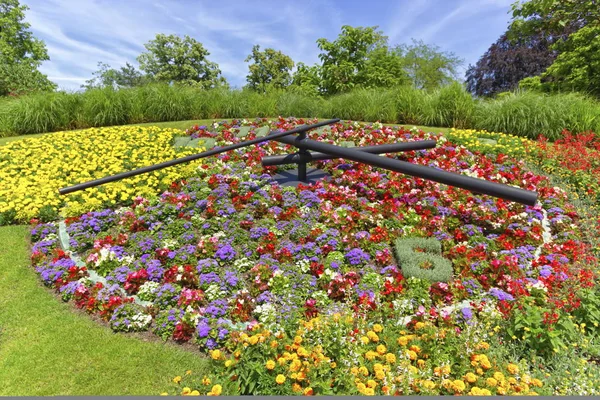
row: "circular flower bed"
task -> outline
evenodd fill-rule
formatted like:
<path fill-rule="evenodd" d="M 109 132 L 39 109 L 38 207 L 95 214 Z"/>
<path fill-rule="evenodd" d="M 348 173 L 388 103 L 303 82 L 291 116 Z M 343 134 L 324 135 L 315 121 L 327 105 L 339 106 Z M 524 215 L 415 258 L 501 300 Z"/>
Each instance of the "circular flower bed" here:
<path fill-rule="evenodd" d="M 270 142 L 225 154 L 201 165 L 197 171 L 156 198 L 136 198 L 131 206 L 97 211 L 67 219 L 62 227 L 55 223 L 37 224 L 33 229 L 33 263 L 45 284 L 57 290 L 64 299 L 105 319 L 116 332 L 150 330 L 165 340 L 194 343 L 211 355 L 215 375 L 190 383 L 201 393 L 220 394 L 224 387 L 231 394 L 353 394 L 504 394 L 543 391 L 547 371 L 531 361 L 533 357 L 551 357 L 576 343 L 585 347 L 600 316 L 588 310 L 600 303 L 594 284 L 594 260 L 578 233 L 576 211 L 567 203 L 565 193 L 524 168 L 523 164 L 500 153 L 490 158 L 458 146 L 437 135 L 379 125 L 341 124 L 308 135 L 314 139 L 335 143 L 348 140 L 358 146 L 437 138 L 436 149 L 397 154 L 401 160 L 538 191 L 541 201 L 533 208 L 356 163 L 332 160 L 317 163 L 332 176 L 311 186 L 283 189 L 272 180 L 273 167 L 263 169 L 260 164 L 262 156 L 292 152 L 289 147 Z M 424 253 L 426 247 L 450 263 L 453 270 L 434 282 L 416 277 L 396 257 L 395 241 L 400 238 L 415 238 L 410 251 Z M 187 131 L 194 137 L 215 137 L 218 146 L 240 141 L 235 135 L 241 121 Z M 279 119 L 274 127 L 287 130 L 304 121 Z M 522 360 L 511 355 L 515 348 L 530 350 L 530 357 Z M 264 119 L 251 122 L 253 128 L 269 123 Z M 425 270 L 433 266 L 425 262 L 418 264 Z M 252 129 L 244 140 L 255 136 Z"/>

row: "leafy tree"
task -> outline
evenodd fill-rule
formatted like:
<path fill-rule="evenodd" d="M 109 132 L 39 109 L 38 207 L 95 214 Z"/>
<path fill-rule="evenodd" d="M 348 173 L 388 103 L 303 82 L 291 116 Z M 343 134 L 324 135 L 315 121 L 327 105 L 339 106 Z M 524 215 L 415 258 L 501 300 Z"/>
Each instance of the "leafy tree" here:
<path fill-rule="evenodd" d="M 150 78 L 135 69 L 135 67 L 127 62 L 125 67 L 121 67 L 120 70 L 111 68 L 108 64 L 100 62 L 98 64 L 99 70 L 93 73 L 94 77 L 86 82 L 82 87 L 88 89 L 100 87 L 127 88 L 141 86 L 150 82 Z"/>
<path fill-rule="evenodd" d="M 292 84 L 290 87 L 293 91 L 315 96 L 320 94 L 321 78 L 321 69 L 319 65 L 308 66 L 301 62 L 298 62 L 296 70 L 293 75 Z"/>
<path fill-rule="evenodd" d="M 374 49 L 368 54 L 367 59 L 363 67 L 357 74 L 357 84 L 365 88 L 386 87 L 390 87 L 404 85 L 410 83 L 410 78 L 406 70 L 406 61 L 403 56 L 403 51 L 401 47 L 390 48 L 386 46 L 381 46 Z"/>
<path fill-rule="evenodd" d="M 580 29 L 574 33 L 563 43 L 556 47 L 560 49 L 560 53 L 552 65 L 542 74 L 542 78 L 546 80 L 555 90 L 568 90 L 585 92 L 595 96 L 600 97 L 600 25 L 589 25 Z"/>
<path fill-rule="evenodd" d="M 374 49 L 387 46 L 387 37 L 383 36 L 382 32 L 377 30 L 378 26 L 362 28 L 345 25 L 337 39 L 331 42 L 324 38 L 317 39 L 318 48 L 323 52 L 318 56 L 322 60 L 321 73 L 321 82 L 322 90 L 329 95 L 349 90 L 361 83 L 361 73 L 368 61 L 368 56 Z"/>
<path fill-rule="evenodd" d="M 47 76 L 39 72 L 38 68 L 42 62 L 49 59 L 44 42 L 35 38 L 29 30 L 30 24 L 23 21 L 28 7 L 20 5 L 18 0 L 0 0 L 0 96 L 15 95 L 38 90 L 52 90 L 56 88 L 55 84 L 48 80 Z"/>
<path fill-rule="evenodd" d="M 466 72 L 466 78 L 467 90 L 478 96 L 491 96 L 501 92 L 514 90 L 522 79 L 538 75 L 545 71 L 552 63 L 556 57 L 556 52 L 550 48 L 553 43 L 565 35 L 555 36 L 549 36 L 542 33 L 537 33 L 514 40 L 509 40 L 509 36 L 506 32 L 490 47 L 474 66 L 470 65 Z"/>
<path fill-rule="evenodd" d="M 559 53 L 556 59 L 540 76 L 540 81 L 530 79 L 523 82 L 521 86 L 530 87 L 540 87 L 546 90 L 570 90 L 583 91 L 600 96 L 600 64 L 599 60 L 600 38 L 600 2 L 596 0 L 531 0 L 524 2 L 516 2 L 512 5 L 513 19 L 510 29 L 514 38 L 519 35 L 543 32 L 550 34 L 556 34 L 567 29 L 570 35 L 555 42 L 551 48 Z"/>
<path fill-rule="evenodd" d="M 261 52 L 259 45 L 253 46 L 252 52 L 245 60 L 245 62 L 253 61 L 249 66 L 249 75 L 247 75 L 248 86 L 253 89 L 265 92 L 268 87 L 279 88 L 284 88 L 290 85 L 292 81 L 291 71 L 294 66 L 294 62 L 291 58 L 280 51 L 268 48 Z"/>
<path fill-rule="evenodd" d="M 216 63 L 208 61 L 206 57 L 210 54 L 201 43 L 186 35 L 184 38 L 174 35 L 157 34 L 155 39 L 145 44 L 146 52 L 141 54 L 137 59 L 140 65 L 140 69 L 145 72 L 156 81 L 194 85 L 207 88 L 226 85 L 225 79 L 221 76 L 221 72 Z"/>
<path fill-rule="evenodd" d="M 457 79 L 457 69 L 464 61 L 451 52 L 442 52 L 438 46 L 425 44 L 423 41 L 417 41 L 413 39 L 411 45 L 406 45 L 400 46 L 404 53 L 405 68 L 414 86 L 420 89 L 431 90 L 447 84 Z"/>

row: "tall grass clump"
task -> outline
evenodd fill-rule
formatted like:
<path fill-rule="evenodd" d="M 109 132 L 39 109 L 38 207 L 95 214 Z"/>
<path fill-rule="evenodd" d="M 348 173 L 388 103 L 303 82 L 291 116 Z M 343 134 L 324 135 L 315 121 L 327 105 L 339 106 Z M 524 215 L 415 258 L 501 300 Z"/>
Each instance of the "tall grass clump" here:
<path fill-rule="evenodd" d="M 283 91 L 277 99 L 277 115 L 283 116 L 306 117 L 315 117 L 324 116 L 325 108 L 325 102 L 322 98 L 315 96 L 310 96 L 303 93 L 288 91 Z"/>
<path fill-rule="evenodd" d="M 241 96 L 245 98 L 244 103 L 246 108 L 243 116 L 262 117 L 271 117 L 276 115 L 277 111 L 277 105 L 278 99 L 282 92 L 279 90 L 272 90 L 265 93 L 256 92 L 252 90 L 244 89 Z"/>
<path fill-rule="evenodd" d="M 192 119 L 193 116 L 194 94 L 198 91 L 193 88 L 178 85 L 158 84 L 144 86 L 134 89 L 134 103 L 132 106 L 132 117 L 129 122 L 131 123 L 144 122 L 153 122 L 174 121 Z"/>
<path fill-rule="evenodd" d="M 463 85 L 457 82 L 454 82 L 449 85 L 443 87 L 435 91 L 428 96 L 424 96 L 426 113 L 425 124 L 427 125 L 445 127 L 451 127 L 463 129 L 471 127 L 475 109 L 475 101 L 470 93 L 466 91 Z"/>
<path fill-rule="evenodd" d="M 574 132 L 580 132 L 590 130 L 598 131 L 600 123 L 600 106 L 597 102 L 577 93 L 570 93 L 550 95 L 539 93 L 523 91 L 502 94 L 497 99 L 482 101 L 477 104 L 474 124 L 476 129 L 484 129 L 490 131 L 509 133 L 533 139 L 537 138 L 540 134 L 553 141 L 559 139 L 564 128 Z"/>
<path fill-rule="evenodd" d="M 41 133 L 80 128 L 82 125 L 79 114 L 81 102 L 81 95 L 75 93 L 71 94 L 63 92 L 44 92 L 23 96 L 17 99 L 6 102 L 3 107 L 5 115 L 3 124 L 8 132 L 15 135 Z"/>
<path fill-rule="evenodd" d="M 132 98 L 133 92 L 130 90 L 116 90 L 111 87 L 109 88 L 98 88 L 88 90 L 81 95 L 80 124 L 86 127 L 96 127 L 127 124 L 132 121 L 132 107 L 134 103 Z"/>
<path fill-rule="evenodd" d="M 377 89 L 358 89 L 351 92 L 333 96 L 327 100 L 324 111 L 326 117 L 335 117 L 345 119 L 368 121 L 378 121 L 386 123 L 397 123 L 397 117 L 395 96 L 393 90 Z"/>
<path fill-rule="evenodd" d="M 397 123 L 420 125 L 424 124 L 425 116 L 427 112 L 426 108 L 431 104 L 425 100 L 427 100 L 424 92 L 412 86 L 403 86 L 396 89 L 396 103 Z"/>

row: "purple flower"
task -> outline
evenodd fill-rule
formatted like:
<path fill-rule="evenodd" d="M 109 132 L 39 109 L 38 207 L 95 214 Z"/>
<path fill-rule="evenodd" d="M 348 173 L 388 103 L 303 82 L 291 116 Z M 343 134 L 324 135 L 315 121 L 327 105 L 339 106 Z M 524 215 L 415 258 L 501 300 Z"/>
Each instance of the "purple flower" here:
<path fill-rule="evenodd" d="M 237 254 L 236 252 L 230 244 L 226 244 L 218 248 L 215 254 L 216 257 L 223 261 L 227 260 L 229 261 L 233 260 L 236 256 Z"/>
<path fill-rule="evenodd" d="M 488 293 L 493 296 L 497 298 L 500 301 L 505 301 L 503 300 L 509 301 L 513 301 L 514 297 L 498 288 L 491 288 Z"/>
<path fill-rule="evenodd" d="M 351 265 L 358 265 L 362 263 L 362 262 L 366 262 L 370 261 L 370 257 L 368 253 L 364 252 L 362 249 L 358 248 L 353 248 L 355 249 L 350 250 L 345 256 L 348 261 Z"/>
<path fill-rule="evenodd" d="M 197 332 L 199 337 L 202 338 L 207 337 L 209 334 L 211 329 L 209 324 L 208 324 L 207 320 L 204 320 L 200 321 L 197 327 Z"/>
<path fill-rule="evenodd" d="M 462 317 L 467 321 L 468 321 L 473 318 L 472 310 L 468 307 L 466 307 L 461 309 Z"/>

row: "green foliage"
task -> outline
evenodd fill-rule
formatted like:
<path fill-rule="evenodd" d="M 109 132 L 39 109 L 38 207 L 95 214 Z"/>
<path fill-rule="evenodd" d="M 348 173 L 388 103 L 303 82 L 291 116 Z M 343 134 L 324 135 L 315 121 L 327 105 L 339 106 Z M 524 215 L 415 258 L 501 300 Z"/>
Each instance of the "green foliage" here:
<path fill-rule="evenodd" d="M 427 45 L 422 41 L 417 41 L 413 39 L 412 45 L 405 45 L 401 46 L 404 56 L 405 69 L 413 83 L 418 88 L 428 90 L 434 89 L 452 82 L 457 78 L 457 69 L 464 61 L 451 52 L 442 52 L 438 46 Z"/>
<path fill-rule="evenodd" d="M 554 62 L 541 76 L 550 81 L 550 84 L 557 89 L 562 90 L 578 91 L 591 94 L 600 98 L 600 25 L 590 25 L 583 28 L 572 34 L 564 43 L 560 43 L 556 47 L 560 49 L 560 53 Z"/>
<path fill-rule="evenodd" d="M 112 68 L 106 63 L 99 62 L 98 64 L 99 70 L 93 73 L 94 78 L 86 81 L 85 85 L 80 86 L 83 88 L 89 89 L 96 88 L 103 88 L 107 87 L 116 89 L 121 88 L 137 87 L 149 83 L 149 77 L 143 75 L 133 66 L 127 62 L 125 67 L 121 67 L 120 70 Z"/>
<path fill-rule="evenodd" d="M 591 130 L 596 131 L 600 128 L 600 104 L 583 95 L 572 93 L 549 95 L 530 92 L 509 93 L 494 100 L 481 101 L 476 103 L 474 124 L 473 128 L 496 132 L 502 132 L 535 139 L 541 134 L 554 141 L 559 138 L 564 128 L 574 132 L 579 132 Z"/>
<path fill-rule="evenodd" d="M 6 103 L 5 108 L 2 112 L 6 115 L 5 125 L 7 130 L 14 134 L 19 134 L 38 133 L 79 128 L 80 119 L 78 114 L 81 106 L 81 96 L 78 94 L 69 94 L 62 92 L 51 92 L 47 93 L 38 93 L 27 95 Z"/>
<path fill-rule="evenodd" d="M 49 59 L 44 42 L 35 38 L 29 30 L 30 24 L 23 21 L 28 7 L 24 5 L 20 5 L 18 0 L 1 0 L 0 5 L 0 96 L 13 95 L 18 95 L 30 92 L 49 90 L 55 89 L 56 85 L 49 81 L 47 77 L 39 72 L 38 68 L 42 62 Z"/>
<path fill-rule="evenodd" d="M 412 86 L 404 86 L 396 89 L 396 102 L 397 118 L 398 122 L 408 124 L 420 124 L 425 122 L 425 115 L 429 114 L 430 104 L 428 97 L 422 91 Z"/>
<path fill-rule="evenodd" d="M 328 99 L 324 112 L 326 117 L 331 118 L 335 117 L 354 120 L 365 121 L 378 121 L 392 123 L 396 121 L 397 115 L 394 92 L 390 90 L 372 89 L 359 89 L 351 92 L 334 96 Z"/>
<path fill-rule="evenodd" d="M 247 75 L 248 86 L 253 89 L 265 92 L 270 88 L 282 89 L 290 85 L 292 80 L 291 75 L 291 71 L 294 66 L 293 60 L 288 56 L 271 48 L 268 48 L 261 52 L 259 45 L 254 45 L 252 52 L 245 60 L 245 62 L 253 61 L 249 66 L 249 75 Z"/>
<path fill-rule="evenodd" d="M 186 35 L 183 39 L 176 35 L 157 34 L 156 38 L 145 44 L 146 52 L 141 54 L 137 59 L 140 64 L 140 69 L 158 82 L 178 83 L 206 88 L 216 87 L 226 84 L 225 79 L 220 76 L 221 72 L 215 63 L 208 61 L 206 57 L 210 54 L 201 43 Z"/>
<path fill-rule="evenodd" d="M 472 96 L 465 89 L 463 85 L 457 82 L 452 83 L 437 90 L 432 96 L 431 109 L 432 113 L 430 119 L 426 121 L 426 125 L 441 126 L 446 126 L 458 128 L 469 128 L 472 124 L 475 107 L 475 102 Z"/>
<path fill-rule="evenodd" d="M 131 108 L 133 103 L 130 97 L 132 92 L 114 90 L 111 86 L 104 88 L 97 88 L 86 91 L 82 96 L 81 120 L 85 126 L 105 126 L 126 124 L 131 114 Z"/>
<path fill-rule="evenodd" d="M 452 263 L 441 256 L 441 243 L 436 238 L 398 238 L 395 243 L 395 254 L 404 276 L 424 279 L 433 282 L 447 282 L 451 280 L 453 271 Z"/>
<path fill-rule="evenodd" d="M 317 45 L 322 52 L 319 56 L 322 62 L 321 71 L 321 85 L 325 93 L 334 94 L 347 91 L 360 84 L 359 74 L 364 68 L 370 52 L 378 48 L 387 47 L 387 37 L 383 36 L 382 32 L 377 30 L 378 26 L 362 28 L 344 25 L 337 39 L 331 42 L 324 38 L 317 39 Z"/>
<path fill-rule="evenodd" d="M 317 96 L 320 92 L 320 88 L 321 78 L 320 79 L 321 70 L 320 66 L 316 65 L 309 67 L 300 61 L 293 76 L 292 85 L 290 89 L 295 92 L 307 95 Z"/>

